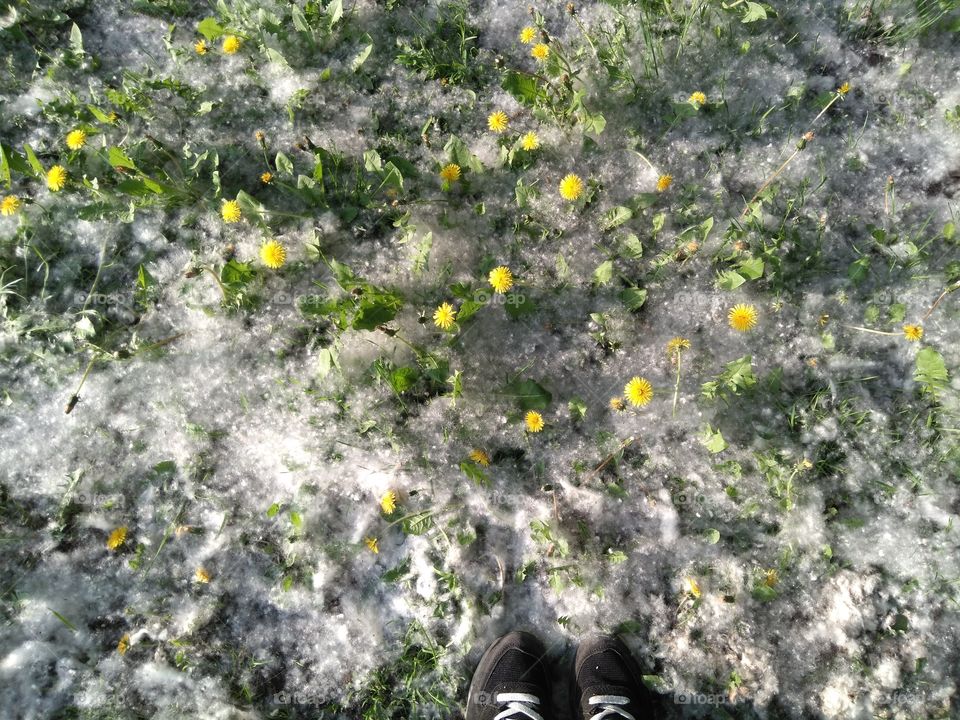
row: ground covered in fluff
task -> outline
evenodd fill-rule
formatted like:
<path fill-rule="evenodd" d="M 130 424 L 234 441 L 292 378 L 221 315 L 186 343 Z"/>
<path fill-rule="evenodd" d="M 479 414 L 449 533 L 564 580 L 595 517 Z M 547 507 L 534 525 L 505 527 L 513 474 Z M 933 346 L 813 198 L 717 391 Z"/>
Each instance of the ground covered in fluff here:
<path fill-rule="evenodd" d="M 352 1 L 13 0 L 0 8 L 0 356 L 0 716 L 16 718 L 462 718 L 469 674 L 489 641 L 515 627 L 538 632 L 560 674 L 584 633 L 620 631 L 642 662 L 667 718 L 947 718 L 960 716 L 959 546 L 960 237 L 956 232 L 960 186 L 960 13 L 955 2 L 619 2 L 567 4 Z"/>

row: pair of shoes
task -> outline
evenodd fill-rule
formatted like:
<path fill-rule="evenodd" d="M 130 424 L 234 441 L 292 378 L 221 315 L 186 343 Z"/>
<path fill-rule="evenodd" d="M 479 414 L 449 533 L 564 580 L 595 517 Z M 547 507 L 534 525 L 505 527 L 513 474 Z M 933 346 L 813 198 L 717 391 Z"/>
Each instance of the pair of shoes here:
<path fill-rule="evenodd" d="M 544 646 L 536 637 L 524 632 L 512 632 L 496 640 L 483 656 L 473 678 L 468 697 L 466 720 L 553 720 L 550 672 L 546 663 Z M 573 716 L 577 720 L 646 720 L 652 717 L 652 696 L 643 684 L 639 666 L 621 639 L 610 636 L 601 636 L 586 640 L 579 647 L 574 663 L 571 696 Z"/>

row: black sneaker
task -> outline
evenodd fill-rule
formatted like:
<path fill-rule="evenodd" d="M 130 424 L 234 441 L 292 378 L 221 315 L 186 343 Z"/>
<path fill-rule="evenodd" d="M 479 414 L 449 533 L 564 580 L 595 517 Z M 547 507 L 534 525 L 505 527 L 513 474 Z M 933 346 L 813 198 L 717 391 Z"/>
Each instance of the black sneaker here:
<path fill-rule="evenodd" d="M 578 720 L 650 720 L 653 716 L 652 694 L 643 686 L 641 669 L 624 643 L 618 638 L 611 636 L 597 636 L 582 642 L 576 654 L 571 702 L 574 708 L 574 717 Z"/>
<path fill-rule="evenodd" d="M 551 720 L 550 708 L 551 691 L 545 660 L 546 650 L 537 638 L 527 633 L 514 631 L 496 640 L 485 652 L 473 677 L 469 692 L 466 720 Z"/>

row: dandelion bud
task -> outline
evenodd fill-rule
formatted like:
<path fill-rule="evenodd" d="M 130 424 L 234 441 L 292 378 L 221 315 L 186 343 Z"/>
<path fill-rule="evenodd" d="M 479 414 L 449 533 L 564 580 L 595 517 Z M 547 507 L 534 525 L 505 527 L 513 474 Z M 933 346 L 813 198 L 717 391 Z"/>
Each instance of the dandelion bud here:
<path fill-rule="evenodd" d="M 567 14 L 571 16 L 576 16 L 577 12 L 575 5 L 571 2 L 566 3 L 566 10 Z"/>

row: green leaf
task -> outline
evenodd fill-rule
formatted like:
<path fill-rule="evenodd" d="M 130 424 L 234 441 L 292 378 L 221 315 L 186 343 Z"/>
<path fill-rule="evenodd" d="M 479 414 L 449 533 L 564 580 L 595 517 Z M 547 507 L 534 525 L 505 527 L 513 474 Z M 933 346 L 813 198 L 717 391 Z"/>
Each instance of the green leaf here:
<path fill-rule="evenodd" d="M 857 284 L 861 282 L 866 278 L 869 271 L 871 262 L 869 256 L 865 255 L 849 265 L 848 272 L 848 277 L 853 283 Z"/>
<path fill-rule="evenodd" d="M 505 388 L 504 394 L 509 398 L 517 403 L 523 411 L 532 410 L 546 410 L 552 401 L 552 394 L 535 381 L 531 379 L 514 381 Z"/>
<path fill-rule="evenodd" d="M 234 259 L 230 259 L 223 267 L 220 274 L 220 279 L 223 284 L 234 289 L 239 289 L 252 280 L 255 274 L 251 264 L 240 262 Z"/>
<path fill-rule="evenodd" d="M 716 454 L 725 450 L 728 446 L 719 429 L 715 430 L 708 424 L 701 433 L 699 440 L 712 454 Z"/>
<path fill-rule="evenodd" d="M 712 545 L 717 544 L 721 538 L 721 534 L 718 530 L 714 528 L 709 528 L 705 534 L 705 537 L 708 543 Z"/>
<path fill-rule="evenodd" d="M 339 370 L 338 356 L 333 348 L 322 348 L 318 355 L 318 372 L 321 377 L 325 377 L 333 367 L 337 367 Z"/>
<path fill-rule="evenodd" d="M 353 320 L 352 327 L 357 330 L 373 330 L 377 327 L 392 320 L 402 307 L 402 299 L 397 295 L 384 291 L 374 290 L 365 294 L 358 311 Z"/>
<path fill-rule="evenodd" d="M 546 94 L 540 87 L 537 80 L 534 76 L 513 71 L 507 71 L 501 84 L 501 87 L 516 98 L 519 102 L 529 105 L 535 105 L 545 98 Z"/>
<path fill-rule="evenodd" d="M 459 465 L 461 471 L 471 480 L 476 484 L 480 486 L 489 486 L 489 478 L 482 468 L 469 461 L 462 461 Z"/>
<path fill-rule="evenodd" d="M 290 520 L 292 525 L 297 529 L 302 529 L 302 517 L 300 513 L 291 510 L 290 515 Z"/>
<path fill-rule="evenodd" d="M 425 511 L 402 520 L 401 527 L 404 533 L 408 535 L 422 535 L 432 527 L 433 523 L 431 516 L 431 511 Z"/>
<path fill-rule="evenodd" d="M 484 166 L 478 157 L 471 152 L 463 140 L 453 134 L 444 147 L 444 153 L 449 157 L 451 161 L 469 170 L 474 173 L 482 173 L 484 170 Z"/>
<path fill-rule="evenodd" d="M 294 167 L 292 162 L 283 152 L 278 152 L 275 159 L 275 166 L 279 175 L 288 177 L 292 177 L 294 172 Z"/>
<path fill-rule="evenodd" d="M 86 105 L 89 112 L 100 122 L 112 124 L 111 121 L 110 116 L 95 106 L 90 104 Z"/>
<path fill-rule="evenodd" d="M 412 388 L 419 378 L 419 372 L 416 368 L 405 366 L 393 370 L 390 375 L 390 384 L 392 388 L 397 394 L 401 394 Z"/>
<path fill-rule="evenodd" d="M 383 573 L 381 577 L 385 582 L 391 583 L 395 583 L 409 573 L 411 562 L 408 556 L 393 568 Z"/>
<path fill-rule="evenodd" d="M 141 290 L 146 290 L 151 286 L 155 285 L 155 281 L 143 264 L 140 264 L 138 268 L 138 278 L 137 282 L 138 286 Z"/>
<path fill-rule="evenodd" d="M 12 185 L 12 179 L 9 161 L 7 157 L 6 150 L 1 143 L 0 146 L 0 182 L 10 189 Z"/>
<path fill-rule="evenodd" d="M 280 509 L 280 504 L 275 502 L 270 506 L 266 512 L 266 515 L 271 518 L 276 516 Z"/>
<path fill-rule="evenodd" d="M 723 290 L 732 290 L 739 287 L 746 282 L 746 279 L 734 270 L 728 270 L 718 274 L 716 281 L 717 287 Z"/>
<path fill-rule="evenodd" d="M 79 57 L 84 55 L 85 53 L 83 45 L 82 33 L 76 23 L 73 23 L 71 28 L 70 37 L 70 45 L 71 51 L 74 55 Z"/>
<path fill-rule="evenodd" d="M 643 305 L 647 297 L 647 290 L 639 287 L 629 287 L 624 289 L 620 292 L 619 297 L 629 311 L 634 312 L 640 309 Z"/>
<path fill-rule="evenodd" d="M 605 212 L 601 219 L 601 230 L 608 231 L 617 227 L 628 221 L 633 217 L 633 213 L 630 208 L 623 206 L 617 206 Z"/>
<path fill-rule="evenodd" d="M 29 144 L 25 144 L 24 149 L 29 166 L 38 177 L 44 177 L 45 172 L 43 167 L 32 148 Z"/>
<path fill-rule="evenodd" d="M 606 125 L 606 121 L 603 115 L 599 113 L 590 113 L 585 110 L 581 114 L 581 121 L 583 125 L 583 130 L 585 133 L 602 134 Z"/>
<path fill-rule="evenodd" d="M 766 11 L 763 6 L 758 3 L 749 1 L 745 4 L 747 6 L 742 19 L 742 23 L 749 23 L 766 19 L 767 15 Z"/>
<path fill-rule="evenodd" d="M 343 7 L 342 0 L 332 0 L 325 10 L 328 17 L 328 29 L 332 30 L 334 26 L 343 16 Z"/>
<path fill-rule="evenodd" d="M 943 357 L 938 351 L 931 347 L 925 347 L 918 352 L 915 363 L 916 367 L 914 377 L 915 381 L 922 383 L 925 391 L 935 395 L 941 389 L 947 386 L 949 375 Z"/>
<path fill-rule="evenodd" d="M 606 260 L 596 268 L 593 274 L 593 283 L 598 286 L 606 285 L 612 280 L 614 266 L 612 260 Z"/>
<path fill-rule="evenodd" d="M 198 32 L 202 35 L 209 41 L 215 40 L 226 33 L 225 29 L 212 17 L 208 17 L 199 22 L 197 28 Z"/>
<path fill-rule="evenodd" d="M 753 258 L 745 259 L 739 263 L 739 271 L 746 279 L 751 280 L 759 279 L 763 275 L 764 269 L 764 263 L 761 257 L 755 257 Z"/>
<path fill-rule="evenodd" d="M 110 147 L 108 153 L 108 161 L 111 166 L 116 167 L 120 167 L 137 170 L 136 166 L 130 158 L 125 153 L 120 147 Z"/>
<path fill-rule="evenodd" d="M 625 259 L 638 259 L 642 257 L 643 253 L 643 246 L 641 241 L 636 234 L 630 233 L 620 242 L 620 255 Z"/>
<path fill-rule="evenodd" d="M 353 72 L 357 72 L 367 60 L 372 52 L 374 46 L 372 39 L 369 34 L 364 34 L 361 40 L 367 43 L 354 57 L 351 62 L 351 68 Z"/>

